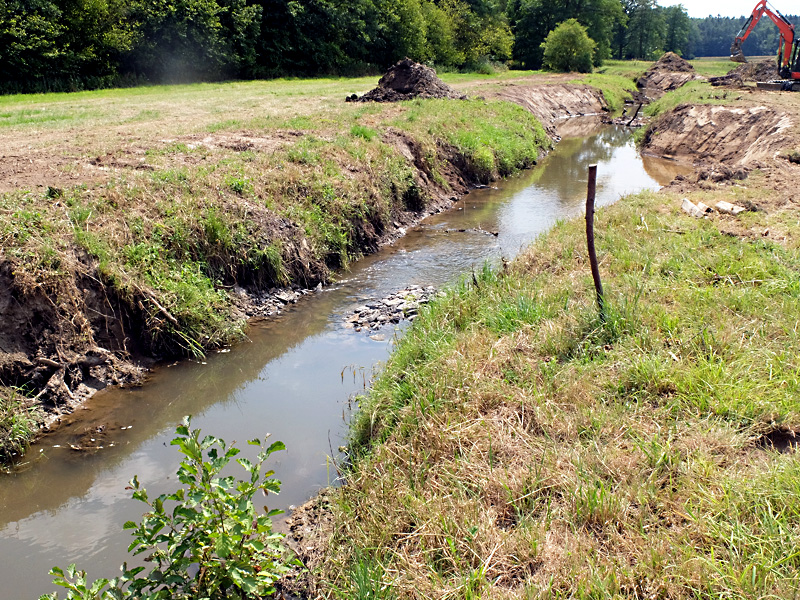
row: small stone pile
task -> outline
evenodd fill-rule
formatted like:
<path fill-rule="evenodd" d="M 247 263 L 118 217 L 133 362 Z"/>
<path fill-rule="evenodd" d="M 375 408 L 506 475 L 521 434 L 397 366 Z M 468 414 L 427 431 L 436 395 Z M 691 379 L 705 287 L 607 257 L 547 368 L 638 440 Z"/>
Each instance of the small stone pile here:
<path fill-rule="evenodd" d="M 389 323 L 398 323 L 403 320 L 414 320 L 420 306 L 429 302 L 438 293 L 434 287 L 424 287 L 413 285 L 379 300 L 374 300 L 356 308 L 346 322 L 344 327 L 358 331 L 374 331 Z"/>
<path fill-rule="evenodd" d="M 290 289 L 284 289 L 274 288 L 261 293 L 250 294 L 242 288 L 234 288 L 242 299 L 246 301 L 242 307 L 244 313 L 248 318 L 257 317 L 266 317 L 279 315 L 287 305 L 295 304 L 301 298 L 314 291 L 297 287 Z M 316 291 L 323 289 L 321 284 L 317 287 Z"/>
<path fill-rule="evenodd" d="M 467 99 L 465 95 L 459 93 L 439 79 L 432 68 L 409 59 L 405 58 L 390 68 L 378 82 L 378 87 L 359 97 L 355 94 L 347 97 L 346 102 L 396 102 L 418 98 L 426 99 L 433 98 Z"/>

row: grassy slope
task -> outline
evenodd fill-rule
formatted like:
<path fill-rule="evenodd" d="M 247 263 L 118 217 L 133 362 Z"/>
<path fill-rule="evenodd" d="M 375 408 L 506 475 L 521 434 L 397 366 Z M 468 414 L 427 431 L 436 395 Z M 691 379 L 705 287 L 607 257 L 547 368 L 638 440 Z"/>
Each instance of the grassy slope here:
<path fill-rule="evenodd" d="M 45 297 L 62 322 L 62 342 L 78 351 L 95 343 L 83 302 L 85 281 L 98 281 L 139 316 L 142 331 L 132 333 L 153 354 L 200 354 L 207 348 L 235 339 L 244 327 L 228 291 L 235 284 L 261 289 L 288 283 L 311 285 L 330 276 L 329 268 L 344 266 L 389 228 L 400 210 L 422 210 L 431 191 L 420 187 L 419 164 L 433 183 L 447 191 L 446 158 L 459 160 L 464 175 L 476 182 L 506 175 L 532 164 L 549 143 L 539 123 L 520 107 L 505 102 L 469 101 L 415 101 L 398 105 L 344 104 L 344 94 L 370 89 L 375 79 L 299 80 L 166 87 L 0 98 L 0 133 L 11 152 L 24 152 L 33 135 L 38 156 L 69 157 L 52 170 L 71 170 L 97 156 L 101 164 L 122 160 L 147 168 L 119 168 L 101 181 L 43 191 L 20 189 L 0 194 L 0 267 L 11 273 L 18 295 Z M 23 388 L 0 394 L 0 434 L 33 429 L 12 394 L 36 393 Z M 397 131 L 416 145 L 418 166 L 400 154 L 388 133 Z M 225 147 L 225 142 L 255 139 L 253 147 Z M 359 238 L 365 230 L 375 232 L 372 241 Z M 203 144 L 209 135 L 220 144 Z"/>
<path fill-rule="evenodd" d="M 326 592 L 337 597 L 386 598 L 605 598 L 790 598 L 800 592 L 800 484 L 797 454 L 771 451 L 770 441 L 800 430 L 800 336 L 800 267 L 797 218 L 788 213 L 749 212 L 739 218 L 752 229 L 772 227 L 786 231 L 786 244 L 726 235 L 724 215 L 700 222 L 681 214 L 677 196 L 645 194 L 627 198 L 597 214 L 598 248 L 609 308 L 605 324 L 597 318 L 581 221 L 562 223 L 541 239 L 505 273 L 489 272 L 459 287 L 422 314 L 402 341 L 353 425 L 354 469 L 334 498 L 330 545 L 319 571 Z M 763 178 L 757 171 L 741 186 L 697 193 L 697 199 L 742 201 L 764 197 Z"/>

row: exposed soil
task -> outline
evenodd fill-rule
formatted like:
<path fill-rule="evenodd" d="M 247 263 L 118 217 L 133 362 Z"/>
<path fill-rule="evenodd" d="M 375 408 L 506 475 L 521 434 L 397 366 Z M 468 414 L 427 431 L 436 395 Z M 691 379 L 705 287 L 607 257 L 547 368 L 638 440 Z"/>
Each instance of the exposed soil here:
<path fill-rule="evenodd" d="M 134 145 L 90 157 L 66 154 L 56 155 L 46 150 L 29 149 L 25 155 L 0 155 L 0 193 L 21 189 L 42 190 L 49 188 L 62 189 L 81 184 L 97 184 L 105 182 L 122 172 L 133 170 L 150 171 L 155 168 L 147 162 L 147 152 L 166 152 L 169 147 L 181 143 L 190 149 L 219 150 L 272 152 L 303 136 L 301 132 L 286 130 L 267 137 L 246 132 L 236 133 L 191 134 L 157 141 L 147 145 Z M 195 157 L 182 153 L 174 153 L 175 160 L 188 164 L 196 164 L 202 161 L 202 154 Z"/>
<path fill-rule="evenodd" d="M 602 114 L 608 110 L 608 106 L 601 91 L 586 85 L 568 84 L 541 85 L 531 86 L 518 86 L 511 84 L 496 94 L 498 98 L 514 102 L 522 106 L 535 115 L 544 126 L 548 133 L 553 137 L 557 135 L 556 130 L 559 121 L 570 117 Z"/>
<path fill-rule="evenodd" d="M 739 65 L 724 76 L 709 78 L 709 82 L 714 86 L 737 87 L 744 86 L 746 82 L 755 82 L 775 80 L 779 77 L 777 66 L 775 61 L 758 61 Z"/>
<path fill-rule="evenodd" d="M 669 52 L 661 57 L 637 82 L 637 86 L 645 95 L 649 99 L 655 99 L 667 92 L 680 88 L 691 80 L 702 79 L 695 71 L 690 63 L 676 54 Z"/>
<path fill-rule="evenodd" d="M 757 447 L 767 450 L 776 451 L 782 453 L 787 453 L 800 447 L 800 435 L 795 431 L 788 429 L 775 429 L 761 436 L 756 442 Z"/>
<path fill-rule="evenodd" d="M 428 99 L 433 98 L 465 99 L 466 96 L 458 92 L 439 79 L 433 69 L 409 59 L 405 58 L 394 65 L 381 77 L 376 88 L 360 97 L 354 94 L 347 97 L 345 101 L 368 102 L 396 102 L 418 98 Z"/>
<path fill-rule="evenodd" d="M 795 120 L 784 111 L 763 105 L 740 107 L 683 104 L 662 115 L 649 129 L 643 141 L 643 150 L 649 154 L 700 164 L 722 163 L 732 166 L 745 166 L 774 158 L 779 152 L 792 144 L 793 135 L 791 131 Z"/>

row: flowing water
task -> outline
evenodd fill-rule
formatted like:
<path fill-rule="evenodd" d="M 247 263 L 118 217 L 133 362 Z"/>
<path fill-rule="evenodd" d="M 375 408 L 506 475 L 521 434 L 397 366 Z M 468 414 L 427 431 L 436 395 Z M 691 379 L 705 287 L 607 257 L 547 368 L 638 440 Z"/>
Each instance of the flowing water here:
<path fill-rule="evenodd" d="M 125 485 L 135 474 L 152 495 L 173 489 L 179 454 L 169 443 L 183 415 L 193 415 L 193 425 L 230 442 L 236 440 L 248 456 L 244 441 L 269 434 L 285 443 L 288 449 L 275 455 L 270 464 L 283 484 L 281 495 L 268 499 L 271 508 L 289 508 L 310 498 L 320 488 L 336 482 L 336 468 L 331 459 L 344 438 L 354 396 L 365 390 L 376 368 L 388 357 L 396 335 L 393 326 L 384 327 L 384 342 L 342 327 L 348 312 L 368 298 L 380 298 L 412 284 L 442 286 L 485 261 L 511 257 L 557 220 L 583 213 L 587 165 L 598 163 L 597 205 L 610 204 L 626 193 L 657 188 L 671 180 L 680 170 L 674 163 L 639 157 L 624 128 L 604 127 L 578 137 L 565 137 L 540 166 L 522 176 L 501 182 L 498 187 L 473 191 L 449 211 L 430 217 L 393 245 L 356 263 L 337 284 L 307 297 L 277 319 L 252 326 L 246 342 L 197 362 L 186 361 L 157 369 L 144 387 L 129 390 L 113 389 L 99 394 L 64 425 L 32 448 L 18 473 L 0 478 L 0 598 L 31 599 L 54 589 L 48 569 L 76 562 L 91 578 L 116 576 L 131 537 L 121 529 L 124 521 L 140 519 L 144 505 L 131 499 Z M 77 452 L 69 448 L 89 435 L 104 447 L 92 453 Z M 497 238 L 479 230 L 500 232 Z"/>

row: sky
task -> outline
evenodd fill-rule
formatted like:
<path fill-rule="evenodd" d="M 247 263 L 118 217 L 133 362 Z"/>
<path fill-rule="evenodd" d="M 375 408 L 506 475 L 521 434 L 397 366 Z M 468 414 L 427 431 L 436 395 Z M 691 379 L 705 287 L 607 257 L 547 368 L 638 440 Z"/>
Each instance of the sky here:
<path fill-rule="evenodd" d="M 750 15 L 759 0 L 685 0 L 681 1 L 665 0 L 658 0 L 658 5 L 667 6 L 681 4 L 686 8 L 690 17 L 701 18 L 711 15 L 717 15 L 735 17 Z M 788 14 L 799 12 L 796 0 L 770 0 L 770 4 L 781 13 Z"/>

